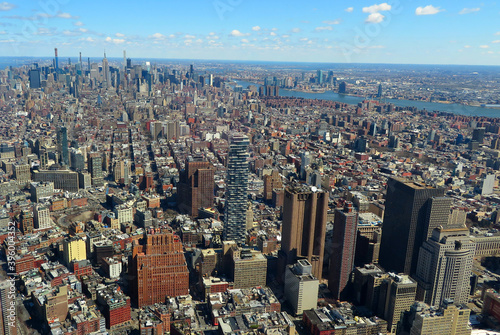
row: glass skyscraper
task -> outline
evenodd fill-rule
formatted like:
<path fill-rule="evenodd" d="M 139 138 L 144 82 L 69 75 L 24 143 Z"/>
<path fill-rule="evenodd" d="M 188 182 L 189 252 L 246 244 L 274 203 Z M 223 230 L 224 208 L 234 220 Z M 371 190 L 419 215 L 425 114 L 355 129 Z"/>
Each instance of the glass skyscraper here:
<path fill-rule="evenodd" d="M 60 163 L 65 166 L 69 167 L 69 152 L 68 145 L 67 128 L 65 127 L 60 127 L 57 133 L 57 143 L 59 151 L 60 157 Z"/>
<path fill-rule="evenodd" d="M 246 217 L 248 193 L 248 161 L 247 163 L 249 140 L 247 136 L 240 134 L 234 134 L 231 140 L 228 156 L 228 162 L 226 186 L 224 226 L 224 231 L 223 236 L 224 240 L 233 240 L 239 244 L 245 244 Z"/>

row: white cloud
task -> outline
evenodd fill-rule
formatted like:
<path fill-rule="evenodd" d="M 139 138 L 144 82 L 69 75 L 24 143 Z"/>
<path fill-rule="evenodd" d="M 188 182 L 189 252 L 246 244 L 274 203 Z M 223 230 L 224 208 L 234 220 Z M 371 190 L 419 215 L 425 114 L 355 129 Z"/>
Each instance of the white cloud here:
<path fill-rule="evenodd" d="M 112 41 L 112 38 L 108 36 L 109 37 L 106 37 L 105 41 L 110 42 Z"/>
<path fill-rule="evenodd" d="M 72 23 L 76 26 L 82 26 L 85 24 L 83 22 L 79 21 Z"/>
<path fill-rule="evenodd" d="M 354 8 L 353 7 L 349 7 L 344 10 L 349 13 L 353 12 Z"/>
<path fill-rule="evenodd" d="M 392 6 L 386 3 L 382 3 L 377 5 L 377 4 L 367 7 L 365 7 L 361 10 L 365 13 L 376 13 L 382 11 L 387 11 L 391 10 Z"/>
<path fill-rule="evenodd" d="M 415 14 L 418 15 L 433 15 L 438 13 L 444 10 L 439 7 L 435 7 L 432 5 L 427 5 L 429 6 L 421 7 L 417 7 L 415 11 Z"/>
<path fill-rule="evenodd" d="M 77 30 L 83 33 L 89 32 L 88 31 L 88 29 L 84 28 L 80 28 Z"/>
<path fill-rule="evenodd" d="M 68 19 L 77 19 L 80 17 L 78 16 L 72 16 L 71 14 L 62 12 L 59 12 L 55 17 L 59 18 Z"/>
<path fill-rule="evenodd" d="M 495 40 L 491 42 L 491 43 L 495 44 L 500 43 L 500 40 Z"/>
<path fill-rule="evenodd" d="M 113 43 L 117 44 L 121 44 L 125 42 L 125 40 L 123 39 L 113 39 L 113 41 L 112 39 Z"/>
<path fill-rule="evenodd" d="M 480 8 L 466 8 L 462 9 L 459 13 L 461 15 L 468 14 L 480 11 Z"/>
<path fill-rule="evenodd" d="M 280 36 L 283 38 L 288 38 L 291 36 L 289 35 L 285 35 L 287 34 Z"/>
<path fill-rule="evenodd" d="M 124 37 L 125 35 L 121 33 L 116 33 L 115 36 L 118 37 Z"/>
<path fill-rule="evenodd" d="M 186 34 L 184 37 L 186 39 L 194 39 L 197 38 L 193 35 Z"/>
<path fill-rule="evenodd" d="M 277 31 L 279 29 L 277 28 L 272 28 L 271 30 L 273 31 Z"/>
<path fill-rule="evenodd" d="M 489 48 L 489 45 L 481 45 L 480 48 L 485 49 Z"/>
<path fill-rule="evenodd" d="M 0 40 L 0 43 L 11 43 L 16 41 L 12 39 L 11 39 L 7 40 Z"/>
<path fill-rule="evenodd" d="M 301 38 L 300 41 L 308 41 L 308 38 Z"/>
<path fill-rule="evenodd" d="M 239 37 L 248 36 L 251 34 L 247 33 L 243 33 L 238 30 L 232 30 L 230 34 L 232 36 Z"/>
<path fill-rule="evenodd" d="M 5 35 L 6 33 L 6 31 L 0 31 L 0 35 Z"/>
<path fill-rule="evenodd" d="M 260 31 L 261 29 L 261 27 L 259 26 L 256 26 L 252 27 L 252 30 L 255 31 Z"/>
<path fill-rule="evenodd" d="M 242 39 L 241 42 L 244 43 L 249 43 L 249 40 L 247 39 Z"/>
<path fill-rule="evenodd" d="M 498 36 L 499 34 L 500 36 L 500 31 L 494 34 Z"/>
<path fill-rule="evenodd" d="M 365 23 L 378 23 L 382 22 L 385 17 L 385 16 L 379 13 L 373 13 L 368 16 L 368 17 L 365 21 Z"/>
<path fill-rule="evenodd" d="M 95 41 L 92 37 L 88 37 L 84 40 L 90 42 L 94 42 Z"/>
<path fill-rule="evenodd" d="M 330 26 L 323 26 L 321 27 L 316 27 L 315 30 L 317 32 L 326 31 L 330 31 L 334 29 Z"/>
<path fill-rule="evenodd" d="M 468 48 L 467 49 L 472 47 L 469 45 L 465 45 L 464 48 Z"/>
<path fill-rule="evenodd" d="M 159 33 L 154 33 L 154 34 L 149 37 L 151 37 L 157 39 L 163 39 L 166 37 L 163 34 Z"/>
<path fill-rule="evenodd" d="M 275 36 L 278 35 L 274 32 L 270 32 L 270 36 Z"/>
<path fill-rule="evenodd" d="M 341 20 L 337 19 L 339 20 L 329 20 L 323 21 L 324 24 L 333 25 L 337 25 L 341 23 Z"/>
<path fill-rule="evenodd" d="M 210 32 L 209 34 L 210 36 L 214 36 L 215 34 L 215 32 Z"/>
<path fill-rule="evenodd" d="M 7 2 L 1 2 L 0 5 L 0 11 L 8 11 L 17 7 L 17 5 Z"/>
<path fill-rule="evenodd" d="M 294 28 L 290 30 L 292 31 L 290 32 L 294 33 L 298 33 L 302 30 L 299 28 Z"/>

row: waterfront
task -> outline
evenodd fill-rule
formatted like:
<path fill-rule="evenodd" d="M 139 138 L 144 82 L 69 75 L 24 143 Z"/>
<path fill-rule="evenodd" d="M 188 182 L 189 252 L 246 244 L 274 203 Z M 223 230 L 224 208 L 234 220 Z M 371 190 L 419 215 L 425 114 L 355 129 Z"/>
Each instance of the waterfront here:
<path fill-rule="evenodd" d="M 500 117 L 500 110 L 476 106 L 470 106 L 453 103 L 449 104 L 419 101 L 392 99 L 382 99 L 386 103 L 390 103 L 400 107 L 415 107 L 421 110 L 447 112 L 461 115 L 472 116 Z M 296 97 L 308 99 L 319 99 L 336 101 L 349 104 L 356 104 L 365 100 L 365 97 L 360 97 L 340 94 L 330 91 L 323 93 L 310 93 L 284 89 L 279 89 L 280 96 L 287 97 Z M 234 80 L 238 85 L 242 85 L 244 89 L 249 85 L 253 85 L 258 87 L 262 85 L 246 81 Z"/>

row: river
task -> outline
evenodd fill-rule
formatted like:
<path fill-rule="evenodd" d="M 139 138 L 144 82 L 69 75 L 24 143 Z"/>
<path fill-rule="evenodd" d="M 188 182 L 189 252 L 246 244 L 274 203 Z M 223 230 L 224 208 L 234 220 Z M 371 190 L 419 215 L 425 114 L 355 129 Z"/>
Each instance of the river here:
<path fill-rule="evenodd" d="M 384 99 L 384 103 L 390 103 L 400 107 L 415 107 L 420 110 L 437 111 L 447 112 L 467 116 L 475 116 L 500 117 L 500 109 L 492 109 L 483 107 L 469 106 L 454 103 L 448 104 L 420 101 L 392 99 Z M 336 101 L 349 104 L 357 104 L 365 99 L 364 97 L 360 97 L 340 94 L 330 91 L 323 93 L 312 93 L 296 91 L 284 89 L 279 89 L 279 95 L 285 97 L 297 97 L 309 99 L 319 99 Z M 250 84 L 259 87 L 262 85 L 246 81 L 235 80 L 235 82 L 245 88 Z"/>

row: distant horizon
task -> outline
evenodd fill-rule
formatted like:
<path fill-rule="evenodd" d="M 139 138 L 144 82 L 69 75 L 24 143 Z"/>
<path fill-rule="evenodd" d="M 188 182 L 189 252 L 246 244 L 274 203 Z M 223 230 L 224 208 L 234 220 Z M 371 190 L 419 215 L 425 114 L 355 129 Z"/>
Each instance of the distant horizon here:
<path fill-rule="evenodd" d="M 486 67 L 500 67 L 500 64 L 490 65 L 486 64 L 456 64 L 434 63 L 388 63 L 366 62 L 333 62 L 311 61 L 291 61 L 269 60 L 259 60 L 237 59 L 212 59 L 190 58 L 170 58 L 148 57 L 131 57 L 127 56 L 127 59 L 150 60 L 179 61 L 193 61 L 202 62 L 206 61 L 215 62 L 230 62 L 253 63 L 264 63 L 287 64 L 326 64 L 355 65 L 394 65 L 417 66 L 448 66 L 452 67 L 457 66 Z M 54 59 L 56 56 L 0 56 L 0 59 L 9 58 L 18 58 L 50 59 Z M 79 59 L 79 56 L 58 56 L 60 63 L 66 64 L 68 58 L 73 59 Z M 103 56 L 82 56 L 82 60 L 93 59 L 103 59 Z M 123 57 L 109 56 L 107 54 L 106 58 L 114 60 L 123 60 Z"/>
<path fill-rule="evenodd" d="M 304 63 L 363 64 L 479 65 L 500 67 L 500 29 L 497 24 L 500 10 L 500 4 L 493 2 L 484 3 L 470 2 L 466 3 L 449 0 L 433 0 L 429 2 L 357 0 L 345 1 L 318 0 L 311 3 L 295 0 L 279 1 L 245 0 L 194 0 L 187 2 L 160 1 L 140 3 L 125 0 L 119 3 L 89 0 L 84 2 L 55 0 L 49 6 L 39 2 L 2 2 L 0 8 L 0 56 L 27 55 L 37 57 L 52 56 L 55 46 L 61 55 L 82 51 L 95 55 L 102 55 L 104 50 L 110 55 L 116 55 L 120 58 L 124 49 L 135 58 L 161 59 L 251 61 Z"/>

